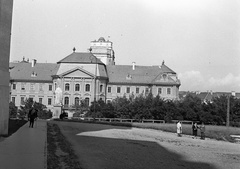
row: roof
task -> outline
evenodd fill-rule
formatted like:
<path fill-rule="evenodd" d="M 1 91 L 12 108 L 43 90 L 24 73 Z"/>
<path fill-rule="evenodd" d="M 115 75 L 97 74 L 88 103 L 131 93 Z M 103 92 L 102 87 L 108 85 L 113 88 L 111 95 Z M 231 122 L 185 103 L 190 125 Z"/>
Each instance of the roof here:
<path fill-rule="evenodd" d="M 233 93 L 231 92 L 214 92 L 210 91 L 204 92 L 193 92 L 179 91 L 179 97 L 182 98 L 186 97 L 187 94 L 188 96 L 188 94 L 194 97 L 197 97 L 203 101 L 212 101 L 212 99 L 217 98 L 215 97 L 226 96 L 233 96 Z M 233 97 L 240 98 L 240 93 L 235 93 L 235 96 Z"/>
<path fill-rule="evenodd" d="M 167 76 L 167 79 L 164 80 L 160 79 L 163 74 L 176 74 L 175 72 L 170 69 L 166 66 L 135 66 L 135 67 L 134 71 L 132 65 L 106 65 L 109 79 L 109 83 L 116 83 L 120 84 L 122 83 L 127 84 L 125 83 L 134 84 L 144 84 L 148 85 L 157 84 L 165 85 L 163 84 L 170 85 L 180 85 L 180 82 L 175 80 L 170 77 L 172 76 Z"/>
<path fill-rule="evenodd" d="M 54 63 L 36 63 L 34 67 L 32 67 L 31 63 L 21 62 L 16 63 L 10 62 L 10 67 L 13 69 L 10 69 L 10 79 L 16 81 L 52 81 L 52 75 L 56 74 L 58 68 L 60 66 Z"/>
<path fill-rule="evenodd" d="M 80 52 L 82 53 L 78 52 L 74 52 L 72 53 L 56 63 L 59 63 L 57 64 L 62 63 L 86 63 L 84 64 L 89 63 L 95 63 L 97 62 L 99 64 L 103 64 L 100 60 L 95 57 L 92 53 L 86 53 Z"/>

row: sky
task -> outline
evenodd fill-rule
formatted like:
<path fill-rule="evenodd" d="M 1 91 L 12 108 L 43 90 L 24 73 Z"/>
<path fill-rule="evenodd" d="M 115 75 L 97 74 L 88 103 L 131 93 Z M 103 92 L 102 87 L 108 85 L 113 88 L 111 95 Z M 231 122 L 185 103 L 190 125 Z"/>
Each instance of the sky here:
<path fill-rule="evenodd" d="M 73 52 L 72 50 L 74 46 L 77 52 L 87 52 L 91 41 L 96 40 L 102 37 L 113 42 L 113 48 L 115 52 L 115 61 L 117 65 L 131 65 L 134 61 L 138 65 L 146 66 L 161 65 L 163 60 L 167 66 L 176 72 L 181 82 L 180 91 L 199 91 L 204 92 L 212 90 L 214 92 L 240 92 L 240 0 L 14 0 L 12 25 L 11 44 L 10 61 L 21 61 L 23 57 L 30 60 L 35 59 L 41 63 L 56 63 Z"/>

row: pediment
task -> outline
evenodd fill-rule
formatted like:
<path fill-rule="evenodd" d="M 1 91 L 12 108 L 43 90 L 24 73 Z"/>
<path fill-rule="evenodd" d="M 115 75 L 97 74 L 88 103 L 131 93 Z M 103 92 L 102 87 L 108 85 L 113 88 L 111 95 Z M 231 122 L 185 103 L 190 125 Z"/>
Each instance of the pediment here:
<path fill-rule="evenodd" d="M 60 76 L 70 78 L 93 78 L 94 76 L 93 74 L 79 67 L 75 67 L 77 68 L 72 69 L 61 74 Z"/>
<path fill-rule="evenodd" d="M 168 74 L 162 73 L 158 75 L 158 77 L 157 75 L 153 81 L 154 82 L 158 83 L 161 82 L 159 83 L 164 82 L 174 82 L 174 81 Z"/>

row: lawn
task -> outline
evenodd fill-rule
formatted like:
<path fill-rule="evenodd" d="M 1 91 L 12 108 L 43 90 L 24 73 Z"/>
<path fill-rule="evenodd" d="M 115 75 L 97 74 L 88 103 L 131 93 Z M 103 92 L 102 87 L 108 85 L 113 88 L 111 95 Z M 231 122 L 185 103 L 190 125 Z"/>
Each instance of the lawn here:
<path fill-rule="evenodd" d="M 218 140 L 222 140 L 232 142 L 234 142 L 234 139 L 229 136 L 232 135 L 240 135 L 240 128 L 238 127 L 232 127 L 218 126 L 206 125 L 205 128 L 206 128 L 206 132 L 205 133 L 206 137 L 211 138 Z M 159 130 L 176 133 L 176 124 L 168 123 L 132 123 L 132 127 L 147 128 Z M 190 135 L 192 135 L 192 125 L 188 124 L 182 124 L 183 134 Z M 198 136 L 200 136 L 200 131 L 198 131 Z"/>

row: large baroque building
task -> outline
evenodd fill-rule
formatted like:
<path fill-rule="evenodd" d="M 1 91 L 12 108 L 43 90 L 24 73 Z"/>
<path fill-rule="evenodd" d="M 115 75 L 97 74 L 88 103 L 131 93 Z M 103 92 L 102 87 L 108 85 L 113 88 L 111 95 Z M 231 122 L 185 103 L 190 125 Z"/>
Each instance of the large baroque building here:
<path fill-rule="evenodd" d="M 11 96 L 10 101 L 14 102 L 16 106 L 20 106 L 26 98 L 30 98 L 47 106 L 48 109 L 52 109 L 55 102 L 55 91 L 58 85 L 59 85 L 63 92 L 62 103 L 65 109 L 70 107 L 75 104 L 79 104 L 80 100 L 85 100 L 89 106 L 92 101 L 101 99 L 106 102 L 110 102 L 117 97 L 128 96 L 132 95 L 136 96 L 140 94 L 146 95 L 151 91 L 154 96 L 159 95 L 163 98 L 168 99 L 178 99 L 180 82 L 175 72 L 166 66 L 164 62 L 158 66 L 140 66 L 133 62 L 131 65 L 115 65 L 115 55 L 112 46 L 112 42 L 108 41 L 101 37 L 97 40 L 91 42 L 89 52 L 79 53 L 81 52 L 76 52 L 74 48 L 72 53 L 56 63 L 39 63 L 35 60 L 29 61 L 24 59 L 20 62 L 10 62 L 10 78 Z"/>

